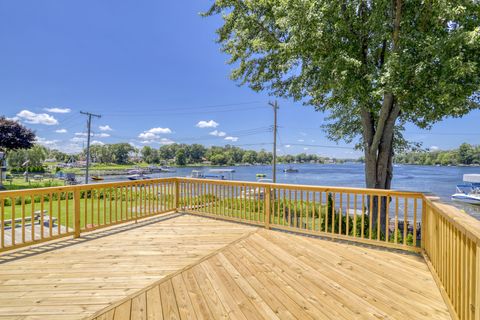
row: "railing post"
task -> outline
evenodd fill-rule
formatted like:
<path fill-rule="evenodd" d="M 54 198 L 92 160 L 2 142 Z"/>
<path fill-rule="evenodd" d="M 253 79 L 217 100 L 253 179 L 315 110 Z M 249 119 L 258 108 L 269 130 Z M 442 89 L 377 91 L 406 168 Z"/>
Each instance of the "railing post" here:
<path fill-rule="evenodd" d="M 80 228 L 81 230 L 80 221 L 80 191 L 76 188 L 74 191 L 74 198 L 73 196 L 74 204 L 74 238 L 79 238 L 80 236 Z"/>
<path fill-rule="evenodd" d="M 265 188 L 265 205 L 266 203 L 265 210 L 265 227 L 266 229 L 270 229 L 270 225 L 271 209 L 271 192 L 272 190 L 269 185 L 268 187 Z"/>
<path fill-rule="evenodd" d="M 427 233 L 426 230 L 428 222 L 427 221 L 427 208 L 428 204 L 424 196 L 422 198 L 422 211 L 421 230 L 421 249 L 425 250 L 426 240 L 425 238 Z"/>
<path fill-rule="evenodd" d="M 475 299 L 474 304 L 475 320 L 480 320 L 480 245 L 478 242 L 476 245 L 475 274 L 475 279 L 474 277 L 475 283 Z"/>
<path fill-rule="evenodd" d="M 180 202 L 180 194 L 179 181 L 177 177 L 175 180 L 175 189 L 174 193 L 175 205 L 175 212 L 179 212 Z"/>

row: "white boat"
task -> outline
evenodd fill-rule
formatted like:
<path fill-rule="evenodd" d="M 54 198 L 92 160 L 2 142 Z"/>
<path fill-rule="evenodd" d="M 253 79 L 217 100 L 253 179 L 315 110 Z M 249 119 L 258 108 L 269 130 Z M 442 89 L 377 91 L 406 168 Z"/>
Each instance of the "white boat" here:
<path fill-rule="evenodd" d="M 265 188 L 263 187 L 255 187 L 257 188 L 252 187 L 248 187 L 246 190 L 242 191 L 241 195 L 240 196 L 241 199 L 258 199 L 263 200 L 265 195 Z M 273 179 L 261 178 L 263 179 L 258 179 L 257 182 L 262 183 L 273 183 Z"/>
<path fill-rule="evenodd" d="M 233 173 L 236 171 L 233 169 L 211 169 L 206 173 L 201 170 L 192 170 L 192 171 L 189 177 L 191 178 L 206 179 L 230 180 L 233 180 Z"/>
<path fill-rule="evenodd" d="M 128 179 L 133 181 L 140 180 L 151 179 L 150 177 L 143 174 L 134 174 L 127 176 Z"/>
<path fill-rule="evenodd" d="M 283 170 L 286 173 L 298 173 L 299 171 L 299 170 L 291 166 Z"/>
<path fill-rule="evenodd" d="M 195 178 L 200 179 L 205 178 L 205 175 L 203 171 L 201 170 L 192 170 L 191 174 L 190 174 L 189 178 Z"/>
<path fill-rule="evenodd" d="M 464 174 L 463 179 L 464 182 L 468 182 L 465 184 L 461 184 L 456 186 L 456 193 L 451 196 L 452 200 L 467 203 L 476 205 L 480 205 L 480 174 Z"/>

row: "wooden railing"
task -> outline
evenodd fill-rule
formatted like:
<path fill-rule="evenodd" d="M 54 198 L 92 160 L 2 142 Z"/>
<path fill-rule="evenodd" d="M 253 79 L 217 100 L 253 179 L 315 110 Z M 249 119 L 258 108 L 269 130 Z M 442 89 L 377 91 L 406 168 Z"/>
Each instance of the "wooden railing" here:
<path fill-rule="evenodd" d="M 81 233 L 117 224 L 152 216 L 157 214 L 175 210 L 176 206 L 176 179 L 172 178 L 149 180 L 59 187 L 5 191 L 0 192 L 0 252 L 62 237 L 71 236 L 79 237 Z"/>
<path fill-rule="evenodd" d="M 421 193 L 367 189 L 311 186 L 182 178 L 168 178 L 135 181 L 0 192 L 0 252 L 67 236 L 79 237 L 81 233 L 163 213 L 177 211 L 230 220 L 271 228 L 417 252 L 423 254 L 454 318 L 480 320 L 480 222 L 451 206 L 437 202 Z"/>
<path fill-rule="evenodd" d="M 425 197 L 426 209 L 424 223 L 425 230 L 424 255 L 444 298 L 453 314 L 459 319 L 469 319 L 476 320 L 480 319 L 480 222 L 472 217 L 449 205 L 443 204 L 432 198 Z"/>
<path fill-rule="evenodd" d="M 186 179 L 178 178 L 181 203 L 181 210 L 192 213 L 225 218 L 226 219 L 246 222 L 267 227 L 349 240 L 421 252 L 421 221 L 423 209 L 423 194 L 419 193 L 365 189 L 326 187 L 295 185 L 197 179 Z"/>

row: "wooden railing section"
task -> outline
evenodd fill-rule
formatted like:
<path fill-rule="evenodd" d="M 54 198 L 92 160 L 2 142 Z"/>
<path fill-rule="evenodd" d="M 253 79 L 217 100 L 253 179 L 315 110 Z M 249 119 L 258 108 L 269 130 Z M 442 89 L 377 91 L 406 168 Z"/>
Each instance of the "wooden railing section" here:
<path fill-rule="evenodd" d="M 58 187 L 9 191 L 0 191 L 0 252 L 59 238 L 69 236 L 79 237 L 81 233 L 159 214 L 175 210 L 176 206 L 176 179 L 172 178 L 150 180 Z"/>
<path fill-rule="evenodd" d="M 480 320 L 480 222 L 472 217 L 451 206 L 438 202 L 433 198 L 425 197 L 426 209 L 424 223 L 425 230 L 424 255 L 445 300 L 451 310 L 451 313 L 460 319 Z"/>
<path fill-rule="evenodd" d="M 325 187 L 247 182 L 239 182 L 197 179 L 179 179 L 179 189 L 182 207 L 179 209 L 193 213 L 220 217 L 231 220 L 241 221 L 273 228 L 355 241 L 421 252 L 421 222 L 423 206 L 423 195 L 419 193 L 365 189 Z"/>
<path fill-rule="evenodd" d="M 6 251 L 41 242 L 69 236 L 79 237 L 81 233 L 93 230 L 173 211 L 177 211 L 241 222 L 265 227 L 422 253 L 454 318 L 480 320 L 480 222 L 451 206 L 437 202 L 421 193 L 370 189 L 329 187 L 183 178 L 163 178 L 146 180 L 0 192 L 0 251 Z"/>

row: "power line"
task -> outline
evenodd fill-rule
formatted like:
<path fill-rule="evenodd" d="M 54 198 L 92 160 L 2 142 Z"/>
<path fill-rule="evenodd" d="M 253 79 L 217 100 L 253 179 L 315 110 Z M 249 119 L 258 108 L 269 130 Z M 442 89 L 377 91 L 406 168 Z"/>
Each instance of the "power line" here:
<path fill-rule="evenodd" d="M 153 116 L 176 115 L 180 115 L 185 116 L 185 111 L 187 110 L 185 110 L 181 112 L 172 112 L 150 113 L 133 113 L 113 114 L 109 114 L 110 117 L 149 117 Z M 189 111 L 188 114 L 211 114 L 231 112 L 240 112 L 265 109 L 264 107 L 249 107 L 251 108 L 233 109 L 218 110 L 204 111 Z"/>

